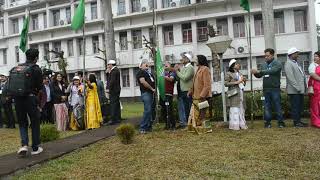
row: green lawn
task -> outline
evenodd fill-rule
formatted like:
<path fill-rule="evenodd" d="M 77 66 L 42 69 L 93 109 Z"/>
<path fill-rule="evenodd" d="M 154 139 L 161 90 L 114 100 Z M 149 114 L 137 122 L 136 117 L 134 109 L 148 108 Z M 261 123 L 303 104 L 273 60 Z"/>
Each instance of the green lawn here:
<path fill-rule="evenodd" d="M 125 103 L 121 104 L 123 105 L 122 113 L 121 111 L 122 118 L 127 119 L 127 118 L 140 117 L 142 116 L 143 108 L 143 103 L 139 102 L 134 102 L 136 103 Z"/>
<path fill-rule="evenodd" d="M 280 129 L 276 128 L 268 129 L 263 129 L 263 121 L 255 121 L 252 129 L 241 131 L 233 131 L 226 129 L 214 129 L 213 133 L 198 135 L 184 131 L 168 132 L 170 131 L 158 131 L 145 135 L 140 135 L 136 136 L 134 143 L 130 145 L 122 145 L 116 137 L 114 137 L 100 142 L 34 168 L 14 177 L 18 179 L 211 179 L 215 178 L 222 179 L 318 179 L 320 170 L 320 133 L 319 129 L 311 128 L 303 128 L 299 129 L 291 127 Z M 288 126 L 293 123 L 287 122 Z"/>

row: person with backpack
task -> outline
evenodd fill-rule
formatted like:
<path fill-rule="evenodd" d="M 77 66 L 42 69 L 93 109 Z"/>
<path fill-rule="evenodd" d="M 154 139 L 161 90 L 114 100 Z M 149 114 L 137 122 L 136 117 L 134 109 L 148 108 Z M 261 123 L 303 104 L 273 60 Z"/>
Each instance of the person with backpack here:
<path fill-rule="evenodd" d="M 39 55 L 39 51 L 36 49 L 28 49 L 25 54 L 26 54 L 26 63 L 21 64 L 17 66 L 10 70 L 9 81 L 7 88 L 7 93 L 13 96 L 15 101 L 15 105 L 18 120 L 21 139 L 21 143 L 22 147 L 20 147 L 17 153 L 19 156 L 24 157 L 28 154 L 28 147 L 29 141 L 28 134 L 29 122 L 27 117 L 28 115 L 31 123 L 32 137 L 32 148 L 31 155 L 36 155 L 41 153 L 44 149 L 40 145 L 40 119 L 39 102 L 37 96 L 42 87 L 42 72 L 40 68 L 36 63 L 38 59 Z"/>

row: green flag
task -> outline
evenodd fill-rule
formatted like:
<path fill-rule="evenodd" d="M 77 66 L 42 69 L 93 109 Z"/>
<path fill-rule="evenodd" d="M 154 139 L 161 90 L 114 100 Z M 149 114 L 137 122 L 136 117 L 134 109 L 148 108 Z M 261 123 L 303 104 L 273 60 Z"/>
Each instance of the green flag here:
<path fill-rule="evenodd" d="M 250 10 L 250 5 L 248 0 L 240 0 L 240 6 L 245 10 L 249 12 Z"/>
<path fill-rule="evenodd" d="M 164 99 L 165 99 L 165 86 L 164 71 L 163 64 L 161 58 L 161 56 L 159 48 L 157 49 L 156 58 L 156 62 L 157 78 L 157 87 L 161 98 Z"/>
<path fill-rule="evenodd" d="M 29 23 L 29 14 L 24 20 L 23 24 L 23 28 L 20 35 L 20 43 L 19 48 L 24 52 L 26 52 L 27 48 L 28 37 Z"/>
<path fill-rule="evenodd" d="M 83 24 L 84 24 L 85 12 L 85 5 L 84 0 L 81 0 L 75 12 L 75 15 L 74 15 L 72 20 L 71 27 L 73 30 L 77 30 L 81 28 L 82 28 Z"/>

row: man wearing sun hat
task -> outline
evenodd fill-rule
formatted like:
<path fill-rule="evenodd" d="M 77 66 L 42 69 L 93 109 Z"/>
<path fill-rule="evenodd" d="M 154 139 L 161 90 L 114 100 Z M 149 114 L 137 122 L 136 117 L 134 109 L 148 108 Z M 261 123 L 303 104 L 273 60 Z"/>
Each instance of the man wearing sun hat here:
<path fill-rule="evenodd" d="M 177 128 L 182 128 L 186 127 L 190 111 L 192 103 L 192 98 L 188 96 L 188 93 L 191 88 L 193 84 L 194 70 L 194 68 L 191 63 L 192 57 L 190 54 L 186 53 L 185 52 L 182 56 L 181 63 L 183 63 L 184 66 L 181 68 L 178 66 L 175 67 L 176 74 L 178 77 L 180 82 L 181 96 L 184 105 L 185 115 L 185 122 L 180 122 L 180 126 Z"/>
<path fill-rule="evenodd" d="M 305 73 L 298 63 L 299 53 L 300 52 L 297 48 L 293 47 L 288 50 L 288 59 L 285 64 L 285 69 L 287 85 L 286 87 L 287 93 L 289 97 L 291 106 L 291 117 L 293 121 L 295 127 L 306 127 L 307 125 L 308 124 L 302 122 L 301 119 L 301 115 L 303 111 L 303 107 L 304 95 L 307 91 L 307 86 Z"/>
<path fill-rule="evenodd" d="M 109 89 L 110 105 L 110 120 L 107 125 L 111 125 L 115 124 L 120 123 L 121 117 L 120 97 L 121 88 L 120 83 L 120 72 L 118 68 L 116 66 L 116 61 L 114 60 L 109 60 L 108 63 L 108 74 L 109 72 L 107 83 L 107 88 Z"/>

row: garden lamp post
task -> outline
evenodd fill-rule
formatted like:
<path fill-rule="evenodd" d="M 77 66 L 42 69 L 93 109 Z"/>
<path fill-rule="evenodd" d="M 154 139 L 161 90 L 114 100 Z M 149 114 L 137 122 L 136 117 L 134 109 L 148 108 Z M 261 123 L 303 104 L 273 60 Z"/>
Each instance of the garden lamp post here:
<path fill-rule="evenodd" d="M 219 57 L 220 63 L 220 67 L 221 85 L 221 91 L 223 106 L 223 114 L 224 122 L 227 122 L 226 103 L 225 91 L 224 78 L 223 55 L 225 51 L 229 48 L 232 41 L 232 40 L 230 37 L 226 36 L 217 36 L 215 37 L 210 37 L 206 45 L 209 47 L 212 53 L 212 57 L 214 61 L 215 58 L 214 58 L 217 54 Z"/>

